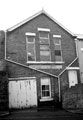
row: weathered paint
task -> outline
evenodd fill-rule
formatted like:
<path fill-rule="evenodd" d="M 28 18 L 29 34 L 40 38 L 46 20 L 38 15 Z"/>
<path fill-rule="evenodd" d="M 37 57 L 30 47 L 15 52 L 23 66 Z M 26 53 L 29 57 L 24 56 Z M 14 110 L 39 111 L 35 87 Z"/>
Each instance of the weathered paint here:
<path fill-rule="evenodd" d="M 28 108 L 33 106 L 37 106 L 37 96 L 36 83 L 36 79 L 31 79 L 29 80 L 23 80 L 13 81 L 9 81 L 9 108 Z"/>
<path fill-rule="evenodd" d="M 75 70 L 70 70 L 68 71 L 69 81 L 69 87 L 74 86 L 78 83 L 77 76 L 77 71 Z"/>

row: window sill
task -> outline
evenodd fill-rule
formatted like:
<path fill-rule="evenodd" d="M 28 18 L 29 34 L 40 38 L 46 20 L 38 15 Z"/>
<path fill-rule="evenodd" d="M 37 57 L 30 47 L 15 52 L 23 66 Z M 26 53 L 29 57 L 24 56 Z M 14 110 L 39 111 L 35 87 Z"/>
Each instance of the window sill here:
<path fill-rule="evenodd" d="M 47 61 L 39 61 L 41 62 L 36 61 L 32 62 L 34 61 L 30 62 L 27 62 L 27 64 L 56 64 L 56 65 L 60 64 L 64 64 L 64 62 L 62 61 L 51 62 Z"/>
<path fill-rule="evenodd" d="M 47 101 L 51 101 L 55 99 L 52 98 L 42 98 L 41 97 L 40 102 Z"/>

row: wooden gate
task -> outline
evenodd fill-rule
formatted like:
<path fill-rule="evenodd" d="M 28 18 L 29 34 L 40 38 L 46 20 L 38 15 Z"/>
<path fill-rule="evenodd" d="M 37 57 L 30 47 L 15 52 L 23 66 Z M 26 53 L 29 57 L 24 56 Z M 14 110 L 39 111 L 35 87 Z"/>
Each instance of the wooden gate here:
<path fill-rule="evenodd" d="M 27 80 L 21 80 L 13 81 L 9 81 L 9 108 L 27 108 L 37 106 L 37 96 L 36 83 L 36 79 L 31 79 Z"/>

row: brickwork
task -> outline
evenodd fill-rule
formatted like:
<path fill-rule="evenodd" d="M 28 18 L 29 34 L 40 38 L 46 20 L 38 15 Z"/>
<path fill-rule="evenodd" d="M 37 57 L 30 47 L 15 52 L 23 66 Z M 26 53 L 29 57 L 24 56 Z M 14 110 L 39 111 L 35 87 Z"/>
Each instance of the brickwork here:
<path fill-rule="evenodd" d="M 51 42 L 50 46 L 52 53 L 51 51 L 52 55 L 52 61 L 54 61 L 55 63 L 54 52 L 53 35 L 53 34 L 57 35 L 61 35 L 62 54 L 62 57 L 64 62 L 62 70 L 61 70 L 55 70 L 51 71 L 55 73 L 52 73 L 58 75 L 65 67 L 73 61 L 76 57 L 75 45 L 74 38 L 68 33 L 64 30 L 58 25 L 55 23 L 49 18 L 46 15 L 42 14 L 40 15 L 23 25 L 11 32 L 8 32 L 7 35 L 7 57 L 8 59 L 16 61 L 21 63 L 27 65 L 27 61 L 26 46 L 26 38 L 25 33 L 28 32 L 32 32 L 36 33 L 36 50 L 37 60 L 38 62 L 40 58 L 39 55 L 39 34 L 37 29 L 40 28 L 49 28 L 50 30 L 50 42 Z"/>
<path fill-rule="evenodd" d="M 28 77 L 36 77 L 37 87 L 38 100 L 38 102 L 41 97 L 41 88 L 40 79 L 46 77 L 46 78 L 50 78 L 51 82 L 51 95 L 53 99 L 54 97 L 56 103 L 59 97 L 59 95 L 58 90 L 59 92 L 58 87 L 58 79 L 54 77 L 52 77 L 49 75 L 43 74 L 45 73 L 38 72 L 34 70 L 24 67 L 21 66 L 13 63 L 7 62 L 7 66 L 8 76 L 9 78 L 13 78 Z"/>

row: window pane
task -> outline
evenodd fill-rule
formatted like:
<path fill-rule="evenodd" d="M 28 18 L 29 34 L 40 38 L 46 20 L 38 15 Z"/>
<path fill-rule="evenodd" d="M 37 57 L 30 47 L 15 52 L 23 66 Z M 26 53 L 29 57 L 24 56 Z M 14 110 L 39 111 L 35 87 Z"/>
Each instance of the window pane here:
<path fill-rule="evenodd" d="M 41 81 L 41 85 L 50 85 L 50 78 L 42 78 Z"/>
<path fill-rule="evenodd" d="M 48 91 L 42 91 L 42 97 L 49 97 L 50 96 L 50 92 Z"/>
<path fill-rule="evenodd" d="M 39 35 L 39 37 L 46 38 L 50 37 L 47 35 L 49 35 L 48 32 L 40 32 Z"/>
<path fill-rule="evenodd" d="M 60 44 L 60 40 L 61 42 L 60 38 L 55 38 L 57 37 L 53 38 L 55 44 Z"/>
<path fill-rule="evenodd" d="M 49 50 L 49 46 L 47 45 L 40 45 L 40 50 Z"/>
<path fill-rule="evenodd" d="M 50 57 L 48 56 L 40 56 L 40 60 L 43 61 L 50 61 Z"/>
<path fill-rule="evenodd" d="M 40 39 L 40 44 L 45 44 L 43 45 L 48 44 L 49 44 L 49 39 Z"/>
<path fill-rule="evenodd" d="M 30 36 L 28 36 L 28 42 L 34 42 L 34 37 Z"/>
<path fill-rule="evenodd" d="M 45 85 L 42 85 L 42 90 L 45 90 Z"/>
<path fill-rule="evenodd" d="M 35 55 L 34 44 L 32 44 L 28 43 L 27 51 L 28 49 L 27 53 L 29 62 L 30 61 L 34 61 L 35 59 Z"/>
<path fill-rule="evenodd" d="M 50 92 L 49 91 L 45 91 L 45 96 L 50 96 Z"/>
<path fill-rule="evenodd" d="M 61 50 L 55 50 L 55 55 L 60 56 L 61 56 Z"/>
<path fill-rule="evenodd" d="M 43 61 L 50 61 L 50 51 L 40 51 L 40 60 Z"/>
<path fill-rule="evenodd" d="M 42 91 L 42 97 L 45 97 L 45 91 Z"/>
<path fill-rule="evenodd" d="M 56 61 L 61 61 L 61 56 L 55 56 Z"/>
<path fill-rule="evenodd" d="M 45 90 L 49 90 L 49 85 L 45 85 Z"/>
<path fill-rule="evenodd" d="M 50 58 L 50 51 L 40 51 L 40 55 L 43 56 L 47 56 L 45 57 L 49 56 Z"/>
<path fill-rule="evenodd" d="M 55 50 L 61 50 L 60 45 L 55 45 Z"/>

